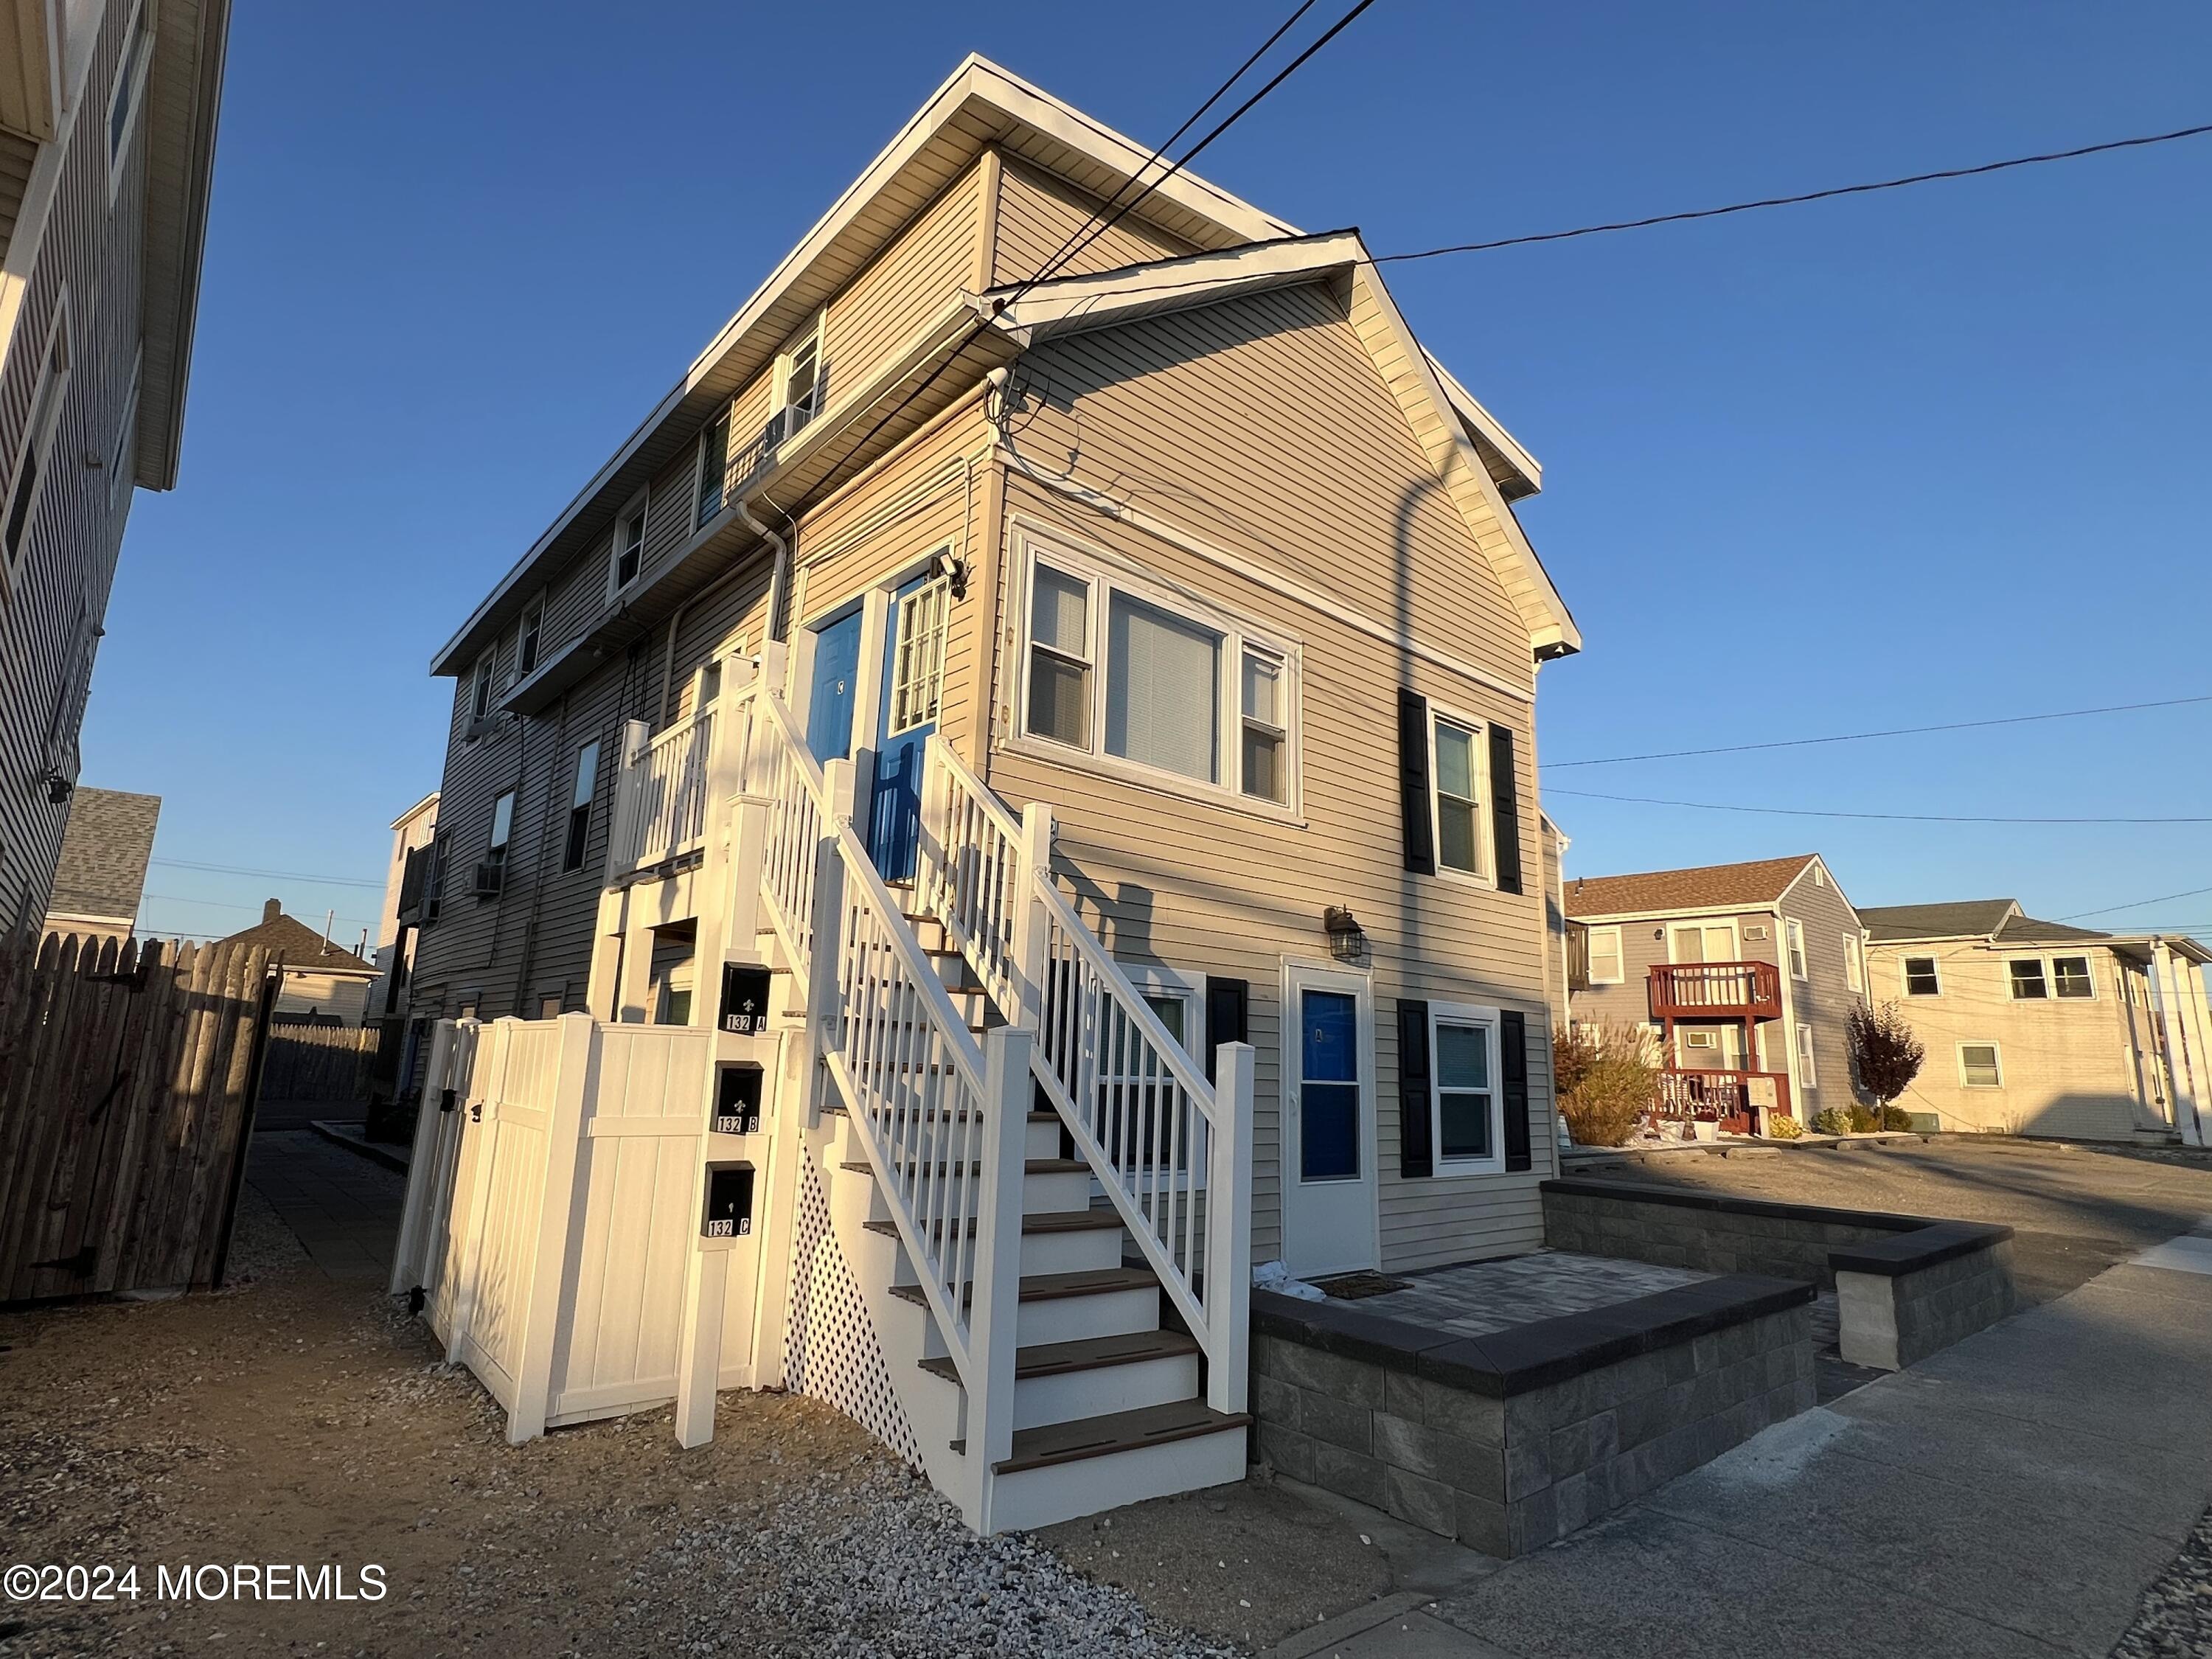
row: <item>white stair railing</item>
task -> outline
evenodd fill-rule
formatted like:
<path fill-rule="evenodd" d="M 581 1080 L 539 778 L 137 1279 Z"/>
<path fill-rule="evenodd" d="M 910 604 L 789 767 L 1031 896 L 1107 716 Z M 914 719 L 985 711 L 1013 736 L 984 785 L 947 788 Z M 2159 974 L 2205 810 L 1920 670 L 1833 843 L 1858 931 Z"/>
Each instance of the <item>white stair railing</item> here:
<path fill-rule="evenodd" d="M 967 1397 L 967 1442 L 974 1481 L 967 1505 L 972 1523 L 988 1530 L 992 1466 L 1011 1455 L 1024 1160 L 1031 1040 L 1025 1031 L 994 1032 L 988 1055 L 977 1043 L 850 821 L 849 762 L 835 779 L 812 759 L 782 702 L 764 687 L 750 697 L 742 793 L 767 804 L 761 896 L 809 989 L 807 1016 L 825 1070 L 841 1097 Z"/>
<path fill-rule="evenodd" d="M 1211 1084 L 1054 884 L 1049 866 L 1050 819 L 1034 805 L 1018 817 L 940 739 L 929 743 L 917 892 L 1010 1019 L 1037 1034 L 1030 1070 L 1209 1359 L 1208 1401 L 1217 1410 L 1243 1410 L 1247 1389 L 1252 1115 L 1251 1049 L 1240 1042 L 1217 1048 L 1216 1081 Z"/>
<path fill-rule="evenodd" d="M 611 864 L 617 875 L 653 866 L 696 848 L 703 838 L 708 793 L 708 763 L 711 748 L 714 713 L 710 708 L 678 723 L 649 741 L 641 754 L 624 757 L 623 793 L 629 805 L 617 825 L 621 834 Z"/>

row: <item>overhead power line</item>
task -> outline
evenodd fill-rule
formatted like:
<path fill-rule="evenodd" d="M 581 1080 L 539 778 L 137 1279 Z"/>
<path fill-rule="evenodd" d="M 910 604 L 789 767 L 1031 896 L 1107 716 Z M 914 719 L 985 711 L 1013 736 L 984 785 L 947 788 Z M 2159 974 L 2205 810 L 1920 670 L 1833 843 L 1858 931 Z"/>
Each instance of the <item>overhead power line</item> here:
<path fill-rule="evenodd" d="M 2110 915 L 2116 912 L 2139 908 L 2181 898 L 2212 893 L 2212 886 L 2163 895 L 2142 900 L 2070 914 L 2055 920 L 2072 921 L 2085 917 Z"/>
<path fill-rule="evenodd" d="M 153 865 L 200 872 L 260 877 L 290 881 L 299 881 L 325 884 L 341 884 L 381 890 L 386 884 L 380 880 L 307 874 L 166 858 L 153 858 L 149 860 Z"/>
<path fill-rule="evenodd" d="M 1402 262 L 1555 241 L 1717 217 L 1992 173 L 2002 171 L 2154 145 L 2212 134 L 2212 123 L 2159 133 L 2138 136 L 1974 165 L 1822 189 L 1805 192 L 1564 229 L 1376 256 L 1374 264 Z"/>
<path fill-rule="evenodd" d="M 262 905 L 153 893 L 141 893 L 142 902 L 149 902 L 185 904 L 259 914 Z M 367 926 L 374 926 L 372 919 L 339 915 L 335 916 L 335 921 Z"/>
<path fill-rule="evenodd" d="M 2086 717 L 2212 702 L 2212 693 L 2173 699 L 2041 714 L 1995 718 L 1826 736 L 1767 741 L 1676 750 L 1543 763 L 1545 769 L 1564 769 L 1833 744 Z"/>
<path fill-rule="evenodd" d="M 1953 823 L 2044 825 L 2136 825 L 2212 823 L 2212 817 L 2195 816 L 2152 817 L 2027 817 L 1983 815 L 1896 813 L 1774 807 L 1630 796 L 1554 788 L 1546 792 L 1553 795 L 1705 811 L 1816 818 Z"/>

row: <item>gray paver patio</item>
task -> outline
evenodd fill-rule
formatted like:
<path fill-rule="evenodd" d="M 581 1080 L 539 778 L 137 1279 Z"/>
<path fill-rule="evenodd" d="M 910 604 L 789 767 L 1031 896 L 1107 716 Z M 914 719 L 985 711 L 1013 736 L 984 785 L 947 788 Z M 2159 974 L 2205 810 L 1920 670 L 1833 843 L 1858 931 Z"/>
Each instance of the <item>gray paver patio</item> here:
<path fill-rule="evenodd" d="M 380 1280 L 389 1274 L 404 1189 L 404 1178 L 306 1129 L 259 1130 L 253 1136 L 246 1173 L 248 1182 L 269 1202 L 324 1273 L 335 1279 Z"/>

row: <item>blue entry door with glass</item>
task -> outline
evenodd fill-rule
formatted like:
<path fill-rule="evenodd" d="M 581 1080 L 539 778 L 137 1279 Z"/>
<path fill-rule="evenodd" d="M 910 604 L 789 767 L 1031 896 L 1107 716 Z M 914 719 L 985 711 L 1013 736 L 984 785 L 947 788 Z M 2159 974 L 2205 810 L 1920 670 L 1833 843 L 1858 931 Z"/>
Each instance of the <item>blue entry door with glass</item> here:
<path fill-rule="evenodd" d="M 949 589 L 942 578 L 921 578 L 902 586 L 892 598 L 885 626 L 885 650 L 874 772 L 870 799 L 868 842 L 872 858 L 885 881 L 906 881 L 915 875 L 918 850 L 922 776 L 927 741 L 936 726 L 942 693 Z"/>
<path fill-rule="evenodd" d="M 1344 1272 L 1376 1266 L 1372 1059 L 1365 1032 L 1366 987 L 1359 975 L 1296 966 L 1291 971 L 1283 1070 L 1288 1163 L 1284 1187 L 1283 1255 L 1286 1267 L 1298 1274 Z"/>
<path fill-rule="evenodd" d="M 851 751 L 862 626 L 862 611 L 857 608 L 817 628 L 806 732 L 807 746 L 821 763 L 849 757 Z"/>

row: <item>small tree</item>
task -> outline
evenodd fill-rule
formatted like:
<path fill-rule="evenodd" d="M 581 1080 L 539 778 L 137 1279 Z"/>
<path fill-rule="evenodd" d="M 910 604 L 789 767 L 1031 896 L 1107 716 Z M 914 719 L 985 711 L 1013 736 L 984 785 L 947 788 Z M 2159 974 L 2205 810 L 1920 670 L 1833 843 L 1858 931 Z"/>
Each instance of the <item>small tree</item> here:
<path fill-rule="evenodd" d="M 1626 1022 L 1612 1022 L 1596 1030 L 1578 1024 L 1556 1042 L 1554 1055 L 1554 1078 L 1559 1109 L 1577 1146 L 1616 1146 L 1624 1144 L 1639 1120 L 1652 1109 L 1660 1067 L 1653 1054 L 1648 1029 Z"/>
<path fill-rule="evenodd" d="M 1854 1006 L 1848 1019 L 1848 1041 L 1852 1060 L 1861 1083 L 1884 1109 L 1908 1088 L 1920 1072 L 1925 1058 L 1924 1048 L 1896 1002 L 1887 1002 L 1878 1006 Z"/>

